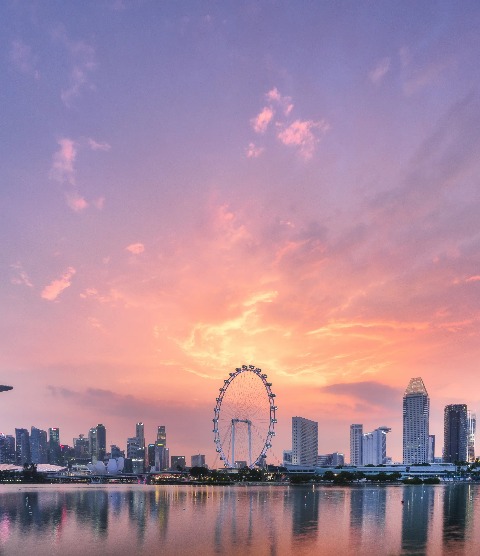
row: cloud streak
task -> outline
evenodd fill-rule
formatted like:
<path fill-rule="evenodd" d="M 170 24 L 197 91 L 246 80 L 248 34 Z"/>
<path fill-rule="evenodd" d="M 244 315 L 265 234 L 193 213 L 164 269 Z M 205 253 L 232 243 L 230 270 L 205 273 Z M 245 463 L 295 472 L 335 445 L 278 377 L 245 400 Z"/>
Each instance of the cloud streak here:
<path fill-rule="evenodd" d="M 46 300 L 51 301 L 55 301 L 64 290 L 71 286 L 71 278 L 75 275 L 76 271 L 74 267 L 68 267 L 65 271 L 60 278 L 54 280 L 43 289 L 41 293 L 41 297 Z"/>

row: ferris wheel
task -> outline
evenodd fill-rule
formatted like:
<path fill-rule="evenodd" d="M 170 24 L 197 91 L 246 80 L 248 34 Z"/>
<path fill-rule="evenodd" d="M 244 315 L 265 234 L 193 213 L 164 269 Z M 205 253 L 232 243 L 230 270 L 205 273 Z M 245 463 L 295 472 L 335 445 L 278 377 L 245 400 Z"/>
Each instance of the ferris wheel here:
<path fill-rule="evenodd" d="M 230 374 L 219 391 L 219 395 L 216 399 L 216 405 L 214 409 L 213 427 L 214 439 L 216 450 L 225 467 L 241 467 L 245 466 L 252 468 L 256 465 L 264 465 L 266 458 L 266 452 L 271 446 L 271 438 L 275 436 L 274 427 L 277 422 L 276 415 L 275 395 L 271 389 L 272 384 L 267 381 L 267 375 L 253 365 L 243 365 Z"/>

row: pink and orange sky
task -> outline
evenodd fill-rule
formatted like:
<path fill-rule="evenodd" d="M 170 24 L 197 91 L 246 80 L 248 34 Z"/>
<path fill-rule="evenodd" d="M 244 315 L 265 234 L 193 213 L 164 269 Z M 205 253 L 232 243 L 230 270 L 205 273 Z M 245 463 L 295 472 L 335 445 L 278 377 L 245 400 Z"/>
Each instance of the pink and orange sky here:
<path fill-rule="evenodd" d="M 279 406 L 272 462 L 291 446 L 291 416 L 298 415 L 319 421 L 319 452 L 349 451 L 349 424 L 362 422 L 367 430 L 389 425 L 388 452 L 396 461 L 401 459 L 402 394 L 411 377 L 422 376 L 431 398 L 431 432 L 437 435 L 437 456 L 443 443 L 443 406 L 463 402 L 476 411 L 479 402 L 480 240 L 480 9 L 477 2 L 205 2 L 6 2 L 0 4 L 1 58 L 0 193 L 1 197 L 0 382 L 15 388 L 1 395 L 1 431 L 11 435 L 16 427 L 59 427 L 64 444 L 101 421 L 107 427 L 107 443 L 124 447 L 138 420 L 145 423 L 147 441 L 153 441 L 157 425 L 166 425 L 170 454 L 206 453 L 209 465 L 215 464 L 211 418 L 218 390 L 227 374 L 243 363 L 261 366 L 272 382 Z"/>

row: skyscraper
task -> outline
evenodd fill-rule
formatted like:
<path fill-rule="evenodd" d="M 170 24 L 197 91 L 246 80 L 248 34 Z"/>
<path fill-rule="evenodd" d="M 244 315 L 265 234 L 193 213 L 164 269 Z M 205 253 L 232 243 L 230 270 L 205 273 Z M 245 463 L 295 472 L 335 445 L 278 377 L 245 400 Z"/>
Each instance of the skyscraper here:
<path fill-rule="evenodd" d="M 318 453 L 318 423 L 314 421 L 301 417 L 292 417 L 292 465 L 316 466 Z"/>
<path fill-rule="evenodd" d="M 103 462 L 105 458 L 107 445 L 106 440 L 106 427 L 102 424 L 98 424 L 96 428 L 96 441 L 97 439 L 96 453 L 97 461 Z"/>
<path fill-rule="evenodd" d="M 363 457 L 362 453 L 363 443 L 363 424 L 352 424 L 350 427 L 350 464 L 355 466 L 359 466 L 363 465 Z"/>
<path fill-rule="evenodd" d="M 475 445 L 476 423 L 476 414 L 468 410 L 468 462 L 475 462 Z"/>
<path fill-rule="evenodd" d="M 445 406 L 444 415 L 444 446 L 443 461 L 447 463 L 466 462 L 468 457 L 468 425 L 467 408 L 466 404 L 454 404 Z"/>
<path fill-rule="evenodd" d="M 27 429 L 21 428 L 15 429 L 16 457 L 16 465 L 23 465 L 26 463 L 31 463 L 30 450 L 29 433 Z"/>
<path fill-rule="evenodd" d="M 46 431 L 37 428 L 33 426 L 31 427 L 30 442 L 30 456 L 31 462 L 35 464 L 46 463 L 48 462 L 47 434 Z"/>
<path fill-rule="evenodd" d="M 136 435 L 138 443 L 140 449 L 144 450 L 145 448 L 144 424 L 142 422 L 138 422 L 136 425 Z"/>
<path fill-rule="evenodd" d="M 49 456 L 48 457 L 48 461 L 50 464 L 59 465 L 60 461 L 60 447 L 59 428 L 49 428 L 49 437 L 48 452 Z"/>
<path fill-rule="evenodd" d="M 169 451 L 166 445 L 167 441 L 166 436 L 166 430 L 165 426 L 158 426 L 157 433 L 157 438 L 155 444 L 155 470 L 160 471 L 166 470 L 169 466 Z"/>
<path fill-rule="evenodd" d="M 429 430 L 429 397 L 422 379 L 419 377 L 411 379 L 405 391 L 403 399 L 403 464 L 428 463 Z"/>

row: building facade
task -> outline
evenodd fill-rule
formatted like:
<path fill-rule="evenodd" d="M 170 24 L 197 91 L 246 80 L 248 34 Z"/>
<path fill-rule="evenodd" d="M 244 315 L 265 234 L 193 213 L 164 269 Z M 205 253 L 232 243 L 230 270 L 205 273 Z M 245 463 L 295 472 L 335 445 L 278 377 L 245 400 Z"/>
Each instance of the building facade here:
<path fill-rule="evenodd" d="M 467 408 L 466 404 L 454 404 L 445 406 L 444 415 L 444 444 L 443 461 L 447 463 L 466 462 L 468 458 L 468 421 Z"/>
<path fill-rule="evenodd" d="M 468 410 L 468 462 L 475 462 L 475 445 L 476 423 L 476 414 Z"/>
<path fill-rule="evenodd" d="M 385 464 L 387 459 L 386 452 L 386 443 L 387 433 L 391 431 L 389 427 L 382 426 L 369 433 L 364 434 L 362 444 L 363 444 L 362 451 L 362 461 L 361 465 L 376 465 L 374 466 Z"/>
<path fill-rule="evenodd" d="M 30 448 L 30 444 L 29 433 L 27 429 L 21 428 L 15 428 L 15 442 L 16 464 L 22 466 L 26 463 L 31 463 Z"/>
<path fill-rule="evenodd" d="M 428 394 L 422 379 L 419 377 L 411 379 L 405 391 L 403 399 L 403 463 L 407 465 L 415 464 L 428 463 L 429 449 L 429 416 L 430 404 Z"/>
<path fill-rule="evenodd" d="M 296 416 L 292 418 L 292 465 L 316 465 L 318 453 L 318 422 L 301 417 Z"/>
<path fill-rule="evenodd" d="M 191 467 L 205 467 L 205 455 L 201 454 L 191 455 Z"/>
<path fill-rule="evenodd" d="M 350 427 L 350 464 L 356 466 L 362 465 L 363 459 L 363 424 L 352 424 Z"/>
<path fill-rule="evenodd" d="M 33 426 L 31 427 L 30 442 L 30 458 L 32 463 L 37 464 L 41 464 L 48 463 L 48 452 L 47 435 L 46 431 L 37 428 Z"/>

